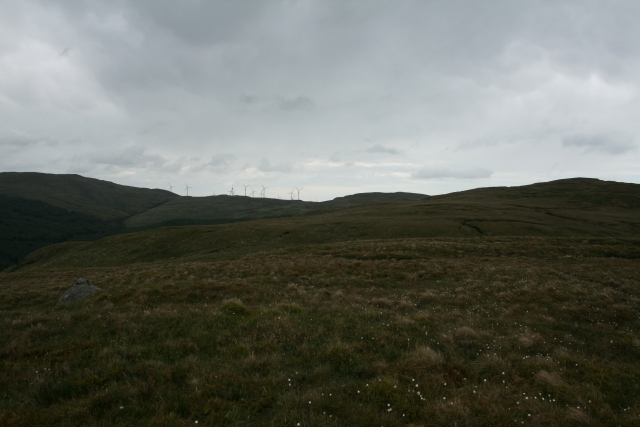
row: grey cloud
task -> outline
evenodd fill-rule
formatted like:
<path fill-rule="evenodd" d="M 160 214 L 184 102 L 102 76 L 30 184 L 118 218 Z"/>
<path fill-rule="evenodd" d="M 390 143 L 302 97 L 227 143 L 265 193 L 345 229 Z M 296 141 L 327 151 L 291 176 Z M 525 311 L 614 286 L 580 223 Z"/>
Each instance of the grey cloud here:
<path fill-rule="evenodd" d="M 253 104 L 257 103 L 260 99 L 259 97 L 252 95 L 243 94 L 238 97 L 238 101 L 242 104 Z"/>
<path fill-rule="evenodd" d="M 171 173 L 175 174 L 179 172 L 184 169 L 185 163 L 183 158 L 179 158 L 171 161 L 168 161 L 158 168 L 154 168 L 164 173 Z"/>
<path fill-rule="evenodd" d="M 14 149 L 24 149 L 36 144 L 47 141 L 45 138 L 38 138 L 27 135 L 16 133 L 0 135 L 0 146 L 10 147 Z"/>
<path fill-rule="evenodd" d="M 228 162 L 236 158 L 233 154 L 225 153 L 220 153 L 212 156 L 210 162 L 204 165 L 213 168 L 224 168 L 228 167 Z"/>
<path fill-rule="evenodd" d="M 365 150 L 365 151 L 369 153 L 382 153 L 386 154 L 397 155 L 402 153 L 402 151 L 392 147 L 385 147 L 379 144 L 377 144 Z"/>
<path fill-rule="evenodd" d="M 340 163 L 342 160 L 342 158 L 339 152 L 335 151 L 337 152 L 332 153 L 332 154 L 329 159 L 329 162 L 336 163 Z"/>
<path fill-rule="evenodd" d="M 225 43 L 244 37 L 261 18 L 269 7 L 268 2 L 257 2 L 244 0 L 231 2 L 221 1 L 201 1 L 180 3 L 170 0 L 163 0 L 146 3 L 133 2 L 128 5 L 138 19 L 147 20 L 157 27 L 173 35 L 188 44 L 199 46 L 215 43 Z"/>
<path fill-rule="evenodd" d="M 490 178 L 493 173 L 493 171 L 487 169 L 479 168 L 459 170 L 444 168 L 435 168 L 423 167 L 423 168 L 411 174 L 411 179 L 422 179 L 426 180 L 444 178 L 457 179 L 473 179 Z"/>
<path fill-rule="evenodd" d="M 276 104 L 280 110 L 286 111 L 301 110 L 310 110 L 314 108 L 316 103 L 308 97 L 304 96 L 298 96 L 300 97 L 290 99 L 279 97 L 277 100 Z"/>
<path fill-rule="evenodd" d="M 292 165 L 283 163 L 276 165 L 271 164 L 267 158 L 263 158 L 260 163 L 258 170 L 265 172 L 273 172 L 292 173 L 293 169 Z"/>
<path fill-rule="evenodd" d="M 485 147 L 489 147 L 498 145 L 499 140 L 495 137 L 482 136 L 484 137 L 476 138 L 472 140 L 463 141 L 454 148 L 458 151 L 472 150 Z"/>
<path fill-rule="evenodd" d="M 563 147 L 573 147 L 584 148 L 586 152 L 597 151 L 604 152 L 615 155 L 626 153 L 637 148 L 632 138 L 625 138 L 615 135 L 583 135 L 574 135 L 563 138 L 562 143 Z"/>
<path fill-rule="evenodd" d="M 157 167 L 161 167 L 168 161 L 160 155 L 154 154 L 155 155 L 145 154 L 145 148 L 140 146 L 133 146 L 111 153 L 104 153 L 86 157 L 78 155 L 74 157 L 77 160 L 82 161 L 86 160 L 90 163 L 94 164 L 112 166 L 123 168 L 145 168 L 150 166 Z"/>
<path fill-rule="evenodd" d="M 197 188 L 206 188 L 210 178 L 230 184 L 260 171 L 293 173 L 295 181 L 327 198 L 360 191 L 423 191 L 424 179 L 442 179 L 428 184 L 434 192 L 475 186 L 473 179 L 490 177 L 497 186 L 565 177 L 563 171 L 606 179 L 639 180 L 640 155 L 633 139 L 606 131 L 614 128 L 622 135 L 639 135 L 640 106 L 638 67 L 640 63 L 640 2 L 624 1 L 605 2 L 574 0 L 517 2 L 510 0 L 392 1 L 231 1 L 25 0 L 0 4 L 0 129 L 16 129 L 18 137 L 0 132 L 0 168 L 63 172 L 74 166 L 105 179 L 150 181 L 180 174 Z M 413 159 L 430 159 L 448 168 L 419 170 L 416 165 L 387 162 L 382 173 L 360 163 L 358 156 L 371 158 L 404 154 L 398 147 L 410 147 Z M 292 178 L 271 172 L 269 186 L 285 185 Z M 123 149 L 112 141 L 135 141 L 136 148 Z M 464 165 L 491 165 L 497 173 Z M 544 176 L 556 160 L 563 166 Z M 121 168 L 137 168 L 134 174 L 123 174 Z M 601 153 L 620 154 L 601 161 Z M 364 137 L 373 135 L 377 138 L 362 145 Z M 236 158 L 223 154 L 232 148 Z"/>

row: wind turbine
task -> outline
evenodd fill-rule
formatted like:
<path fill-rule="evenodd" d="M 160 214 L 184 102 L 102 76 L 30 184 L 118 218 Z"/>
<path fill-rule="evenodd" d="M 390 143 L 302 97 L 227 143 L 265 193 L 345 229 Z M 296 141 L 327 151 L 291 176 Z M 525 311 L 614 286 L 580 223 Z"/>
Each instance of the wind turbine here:
<path fill-rule="evenodd" d="M 297 187 L 293 187 L 297 190 L 297 196 L 298 200 L 300 200 L 299 193 L 301 190 L 304 190 L 302 189 L 298 189 Z"/>
<path fill-rule="evenodd" d="M 229 192 L 230 196 L 233 196 L 235 194 L 234 191 L 233 185 L 232 184 L 231 190 Z"/>
<path fill-rule="evenodd" d="M 244 186 L 245 194 L 244 194 L 246 198 L 247 194 L 246 191 L 247 187 L 250 187 L 247 185 L 241 184 Z"/>
<path fill-rule="evenodd" d="M 290 192 L 286 194 L 290 194 L 291 201 L 292 200 L 294 200 L 294 192 L 293 190 Z"/>
<path fill-rule="evenodd" d="M 185 185 L 187 196 L 189 196 L 188 191 L 190 188 L 193 188 L 191 187 L 189 187 L 186 183 Z"/>
<path fill-rule="evenodd" d="M 251 197 L 254 197 L 255 191 L 256 190 L 250 189 L 252 190 L 250 194 L 251 194 Z"/>
<path fill-rule="evenodd" d="M 264 187 L 261 183 L 262 188 L 263 188 L 261 193 L 261 197 L 264 198 L 266 197 L 266 189 L 269 187 Z"/>
<path fill-rule="evenodd" d="M 170 183 L 169 185 L 170 187 L 170 191 L 173 192 L 173 190 L 172 190 L 174 186 L 173 187 Z"/>

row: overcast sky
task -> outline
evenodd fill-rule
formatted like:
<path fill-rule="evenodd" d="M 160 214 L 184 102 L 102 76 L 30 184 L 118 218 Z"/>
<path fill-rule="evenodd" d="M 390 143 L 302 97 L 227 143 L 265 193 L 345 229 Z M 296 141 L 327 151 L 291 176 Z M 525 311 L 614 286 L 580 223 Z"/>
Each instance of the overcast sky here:
<path fill-rule="evenodd" d="M 235 1 L 49 1 L 8 0 L 0 2 L 0 171 L 31 171 L 80 174 L 128 185 L 168 189 L 171 182 L 180 195 L 188 182 L 191 195 L 203 196 L 249 185 L 258 193 L 264 184 L 268 197 L 286 197 L 294 186 L 302 188 L 301 199 L 320 200 L 366 191 L 407 191 L 435 194 L 485 186 L 516 185 L 579 176 L 640 183 L 640 24 L 640 1 L 624 1 L 451 1 Z"/>

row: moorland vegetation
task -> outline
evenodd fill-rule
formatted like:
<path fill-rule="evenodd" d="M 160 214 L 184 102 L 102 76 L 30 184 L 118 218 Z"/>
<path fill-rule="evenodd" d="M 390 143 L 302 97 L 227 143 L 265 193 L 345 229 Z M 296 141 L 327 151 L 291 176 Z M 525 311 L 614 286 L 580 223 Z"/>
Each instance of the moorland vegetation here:
<path fill-rule="evenodd" d="M 587 180 L 565 180 L 525 187 L 482 189 L 414 200 L 332 207 L 289 217 L 212 225 L 155 228 L 86 242 L 71 241 L 43 247 L 0 274 L 0 314 L 4 332 L 0 337 L 0 425 L 205 425 L 340 426 L 531 425 L 638 425 L 640 412 L 640 191 L 637 185 Z M 84 301 L 68 305 L 55 304 L 64 291 L 81 276 L 103 289 Z"/>

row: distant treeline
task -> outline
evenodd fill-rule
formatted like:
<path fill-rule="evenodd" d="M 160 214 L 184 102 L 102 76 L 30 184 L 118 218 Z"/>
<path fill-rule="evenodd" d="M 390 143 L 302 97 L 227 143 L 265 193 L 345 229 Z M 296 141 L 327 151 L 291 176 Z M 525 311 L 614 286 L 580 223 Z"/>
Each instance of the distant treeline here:
<path fill-rule="evenodd" d="M 0 194 L 0 271 L 17 262 L 29 253 L 41 247 L 70 240 L 91 240 L 124 231 L 124 227 L 118 223 L 111 223 L 103 221 L 95 217 L 52 206 L 43 202 Z"/>

